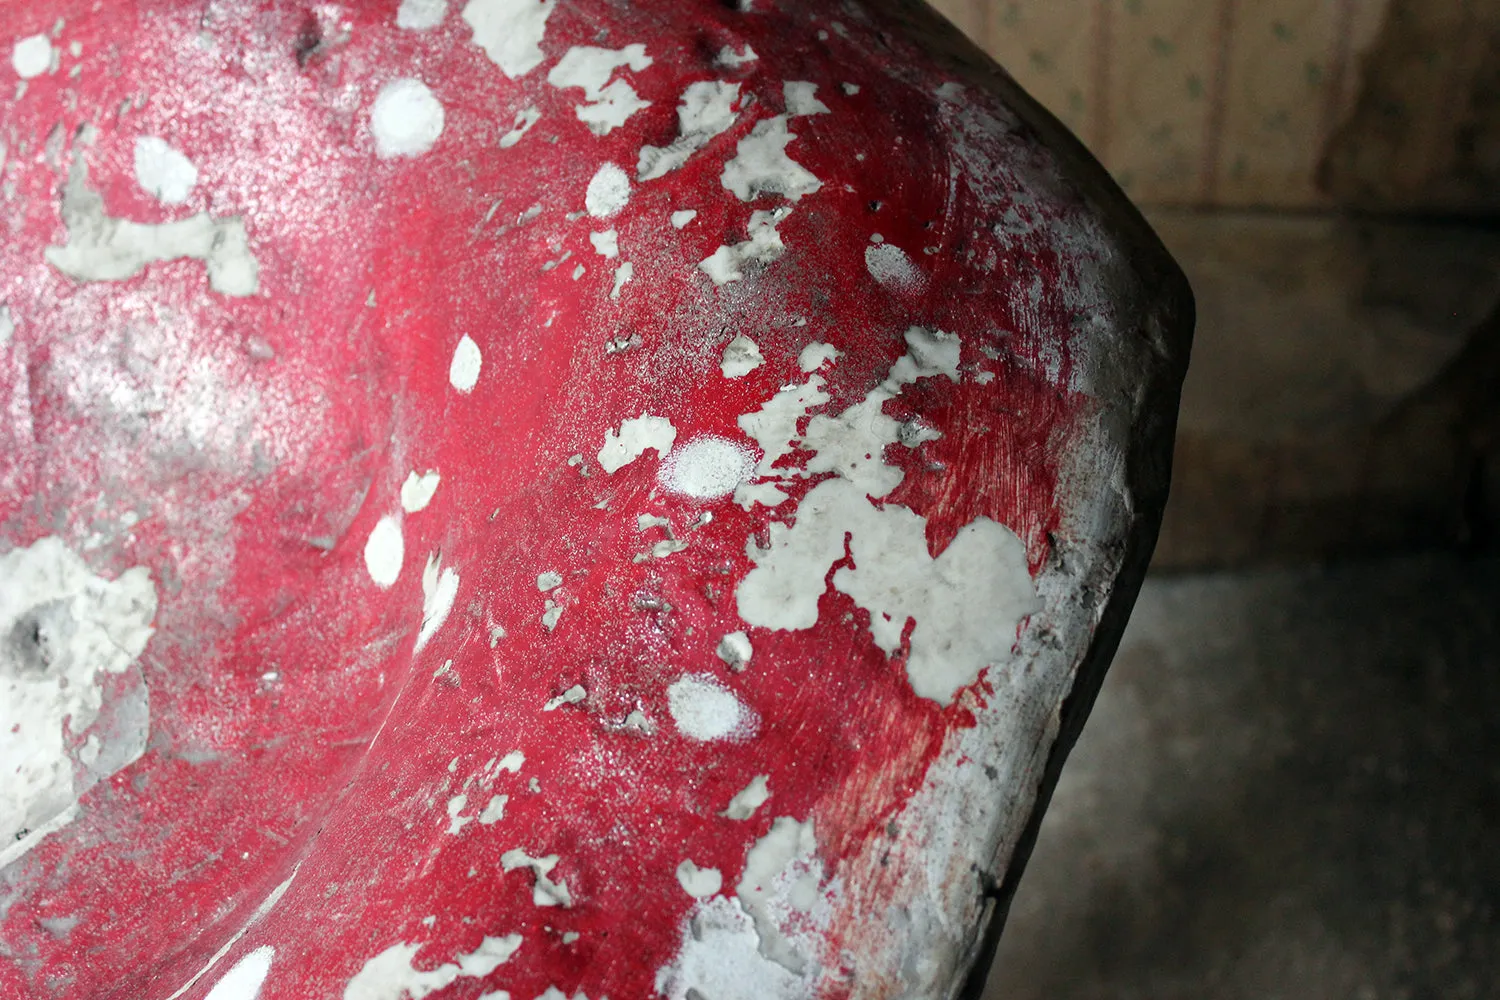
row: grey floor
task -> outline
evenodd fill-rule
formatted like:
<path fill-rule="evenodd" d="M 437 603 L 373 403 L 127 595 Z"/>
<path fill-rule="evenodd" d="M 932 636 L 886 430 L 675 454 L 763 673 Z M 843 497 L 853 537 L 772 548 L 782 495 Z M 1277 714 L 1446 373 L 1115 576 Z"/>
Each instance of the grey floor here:
<path fill-rule="evenodd" d="M 1425 556 L 1330 568 L 1150 580 L 1088 727 L 1069 761 L 1017 897 L 985 1000 L 1098 998 L 1155 1000 L 1500 998 L 1500 562 Z"/>

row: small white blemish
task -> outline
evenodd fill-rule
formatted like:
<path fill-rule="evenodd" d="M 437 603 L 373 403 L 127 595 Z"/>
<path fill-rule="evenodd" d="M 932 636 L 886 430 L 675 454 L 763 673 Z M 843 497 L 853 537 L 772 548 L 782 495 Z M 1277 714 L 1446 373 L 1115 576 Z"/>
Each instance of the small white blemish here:
<path fill-rule="evenodd" d="M 764 359 L 757 344 L 750 338 L 744 335 L 737 335 L 726 346 L 721 357 L 721 372 L 727 378 L 738 378 L 748 374 L 763 364 Z"/>
<path fill-rule="evenodd" d="M 203 1000 L 257 1000 L 261 987 L 268 975 L 273 961 L 275 948 L 269 945 L 264 945 L 246 953 L 215 985 Z"/>
<path fill-rule="evenodd" d="M 722 888 L 723 882 L 721 871 L 713 868 L 700 868 L 691 859 L 684 859 L 676 869 L 677 880 L 687 894 L 696 899 L 702 899 L 718 894 Z"/>
<path fill-rule="evenodd" d="M 397 10 L 396 23 L 399 28 L 411 30 L 428 30 L 439 26 L 448 14 L 448 0 L 402 0 Z"/>
<path fill-rule="evenodd" d="M 725 635 L 716 646 L 717 657 L 736 672 L 743 671 L 752 659 L 753 649 L 747 634 L 743 631 L 736 631 Z"/>
<path fill-rule="evenodd" d="M 509 79 L 517 79 L 540 65 L 544 58 L 540 45 L 545 35 L 546 24 L 556 0 L 469 0 L 460 16 L 473 31 L 473 40 Z"/>
<path fill-rule="evenodd" d="M 31 79 L 49 71 L 52 65 L 54 50 L 48 38 L 41 33 L 22 39 L 14 44 L 11 61 L 14 70 L 23 80 Z"/>
<path fill-rule="evenodd" d="M 15 330 L 14 320 L 8 305 L 0 304 L 0 348 L 4 347 L 10 342 Z"/>
<path fill-rule="evenodd" d="M 574 685 L 544 704 L 542 711 L 547 712 L 555 711 L 565 705 L 577 704 L 585 700 L 587 693 L 585 688 L 581 685 Z"/>
<path fill-rule="evenodd" d="M 830 113 L 830 109 L 814 96 L 818 85 L 804 81 L 785 81 L 783 85 L 784 104 L 788 116 L 803 116 Z"/>
<path fill-rule="evenodd" d="M 377 586 L 384 589 L 393 585 L 398 578 L 404 561 L 404 542 L 400 519 L 394 515 L 387 515 L 380 519 L 370 533 L 364 549 L 364 559 L 368 573 Z"/>
<path fill-rule="evenodd" d="M 730 739 L 742 739 L 751 736 L 758 726 L 758 719 L 753 711 L 746 706 L 731 692 L 710 675 L 684 675 L 668 687 L 668 709 L 678 730 L 689 739 L 702 742 Z"/>
<path fill-rule="evenodd" d="M 597 455 L 598 464 L 608 474 L 612 474 L 641 456 L 647 450 L 656 450 L 659 456 L 666 456 L 676 439 L 676 430 L 668 419 L 648 414 L 643 414 L 638 417 L 623 420 L 619 429 L 606 432 L 604 443 Z"/>
<path fill-rule="evenodd" d="M 420 475 L 414 471 L 410 472 L 400 491 L 400 498 L 403 509 L 408 513 L 414 513 L 426 509 L 439 486 L 441 477 L 438 472 L 430 470 Z"/>
<path fill-rule="evenodd" d="M 750 819 L 757 809 L 769 799 L 771 794 L 769 788 L 767 775 L 757 775 L 739 792 L 734 795 L 721 815 L 728 819 L 741 821 Z"/>
<path fill-rule="evenodd" d="M 537 576 L 536 580 L 536 584 L 538 591 L 545 593 L 550 591 L 562 585 L 564 578 L 560 573 L 553 571 L 544 571 Z"/>
<path fill-rule="evenodd" d="M 614 258 L 618 256 L 618 235 L 615 228 L 601 232 L 592 232 L 589 236 L 590 241 L 597 253 L 607 258 Z"/>
<path fill-rule="evenodd" d="M 534 106 L 529 106 L 516 113 L 512 128 L 500 138 L 499 143 L 500 148 L 509 148 L 517 144 L 524 135 L 534 126 L 541 116 L 540 110 Z"/>
<path fill-rule="evenodd" d="M 857 95 L 860 91 L 859 85 L 848 82 L 841 83 L 841 88 L 844 93 L 849 96 Z"/>
<path fill-rule="evenodd" d="M 685 209 L 672 212 L 670 218 L 671 225 L 677 229 L 682 229 L 692 221 L 698 214 L 697 210 L 691 209 Z"/>
<path fill-rule="evenodd" d="M 371 128 L 375 139 L 377 155 L 383 159 L 419 156 L 433 147 L 444 129 L 444 108 L 424 82 L 410 77 L 403 77 L 391 81 L 382 88 L 373 105 L 371 113 Z"/>
<path fill-rule="evenodd" d="M 492 796 L 489 802 L 476 818 L 481 825 L 491 825 L 503 818 L 505 807 L 508 801 L 508 795 L 499 794 Z"/>
<path fill-rule="evenodd" d="M 798 361 L 800 369 L 805 373 L 811 373 L 816 371 L 824 365 L 835 361 L 840 357 L 842 352 L 827 343 L 819 342 L 813 342 L 804 347 L 800 353 Z"/>
<path fill-rule="evenodd" d="M 626 261 L 615 267 L 613 285 L 610 295 L 610 299 L 618 299 L 625 284 L 633 278 L 634 266 L 632 262 Z"/>
<path fill-rule="evenodd" d="M 600 166 L 589 182 L 585 196 L 585 208 L 592 217 L 607 218 L 613 216 L 626 206 L 630 196 L 630 182 L 624 170 L 613 162 L 606 162 Z"/>
<path fill-rule="evenodd" d="M 566 908 L 572 905 L 571 895 L 564 881 L 552 882 L 548 877 L 560 858 L 556 854 L 543 857 L 532 857 L 519 848 L 504 853 L 501 857 L 502 871 L 509 872 L 523 868 L 531 870 L 535 880 L 533 890 L 533 904 L 539 907 L 561 906 Z"/>
<path fill-rule="evenodd" d="M 453 835 L 459 834 L 464 826 L 473 821 L 471 817 L 464 817 L 459 814 L 467 805 L 467 794 L 460 794 L 450 798 L 447 803 L 446 810 L 449 821 L 448 834 Z"/>
<path fill-rule="evenodd" d="M 198 170 L 188 158 L 161 138 L 153 136 L 137 137 L 134 149 L 134 170 L 137 181 L 143 190 L 165 204 L 180 204 L 186 202 L 198 180 Z"/>
<path fill-rule="evenodd" d="M 424 596 L 422 621 L 414 651 L 419 652 L 445 621 L 455 601 L 459 584 L 459 576 L 455 570 L 441 567 L 441 557 L 436 553 L 432 553 L 424 569 L 422 584 Z"/>
<path fill-rule="evenodd" d="M 658 482 L 669 491 L 695 499 L 706 500 L 728 496 L 755 472 L 756 458 L 753 450 L 740 443 L 716 436 L 702 435 L 669 452 L 658 471 Z"/>
<path fill-rule="evenodd" d="M 732 69 L 756 60 L 758 56 L 750 45 L 746 44 L 742 52 L 736 52 L 731 46 L 724 46 L 718 52 L 715 60 L 718 65 Z"/>
<path fill-rule="evenodd" d="M 449 375 L 450 384 L 458 391 L 466 394 L 472 391 L 476 384 L 481 369 L 482 359 L 479 347 L 468 335 L 463 335 L 456 347 L 450 364 Z"/>

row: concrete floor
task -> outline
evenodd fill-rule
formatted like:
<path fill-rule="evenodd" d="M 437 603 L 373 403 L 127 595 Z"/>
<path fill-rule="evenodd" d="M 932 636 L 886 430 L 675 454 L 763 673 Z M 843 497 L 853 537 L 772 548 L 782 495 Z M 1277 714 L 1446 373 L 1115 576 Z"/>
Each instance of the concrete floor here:
<path fill-rule="evenodd" d="M 1063 776 L 1019 891 L 985 999 L 1234 1000 L 1500 998 L 1500 561 L 1423 556 L 1315 570 L 1156 578 L 1149 582 L 1097 706 Z"/>

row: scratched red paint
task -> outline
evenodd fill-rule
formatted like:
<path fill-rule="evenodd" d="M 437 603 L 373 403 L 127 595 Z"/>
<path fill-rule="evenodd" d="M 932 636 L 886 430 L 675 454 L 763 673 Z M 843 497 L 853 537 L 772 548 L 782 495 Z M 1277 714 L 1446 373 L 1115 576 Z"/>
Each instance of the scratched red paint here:
<path fill-rule="evenodd" d="M 74 545 L 127 509 L 141 518 L 88 556 L 101 576 L 148 566 L 162 600 L 142 666 L 150 693 L 151 741 L 144 756 L 83 796 L 80 816 L 5 871 L 0 933 L 0 996 L 165 998 L 189 981 L 300 863 L 287 893 L 186 996 L 203 997 L 223 970 L 263 943 L 277 951 L 262 997 L 336 997 L 365 961 L 398 941 L 422 944 L 416 967 L 431 970 L 492 936 L 521 933 L 523 946 L 490 976 L 458 979 L 439 995 L 470 998 L 495 988 L 529 1000 L 551 987 L 623 1000 L 654 995 L 656 970 L 675 955 L 691 903 L 673 874 L 682 858 L 723 871 L 727 892 L 776 815 L 813 819 L 828 878 L 902 812 L 952 727 L 973 723 L 963 699 L 947 709 L 913 694 L 902 663 L 872 643 L 864 609 L 830 589 L 810 632 L 752 631 L 754 662 L 735 674 L 713 654 L 718 637 L 741 628 L 732 590 L 750 568 L 744 540 L 792 512 L 808 481 L 779 510 L 673 497 L 657 489 L 654 451 L 608 476 L 593 463 L 607 429 L 643 412 L 670 418 L 681 442 L 703 432 L 743 440 L 735 420 L 795 380 L 800 347 L 820 339 L 844 352 L 825 374 L 833 413 L 863 398 L 905 350 L 901 334 L 914 322 L 960 334 L 965 378 L 913 384 L 886 412 L 923 418 L 944 437 L 888 456 L 908 477 L 889 500 L 926 515 L 934 553 L 981 514 L 1014 529 L 1038 568 L 1056 524 L 1057 455 L 1086 402 L 1067 387 L 1072 313 L 1059 295 L 1024 305 L 1015 287 L 1068 282 L 1070 265 L 1045 237 L 1001 239 L 981 198 L 950 178 L 951 155 L 933 94 L 949 78 L 901 40 L 880 40 L 883 20 L 827 4 L 558 5 L 547 24 L 542 67 L 513 82 L 483 55 L 455 8 L 434 31 L 397 31 L 393 4 L 33 2 L 0 11 L 0 44 L 61 24 L 62 66 L 4 99 L 6 215 L 0 277 L 17 329 L 0 351 L 7 418 L 0 449 L 0 549 L 58 534 Z M 42 248 L 67 242 L 59 205 L 69 163 L 82 156 L 111 216 L 155 223 L 200 211 L 243 216 L 261 272 L 256 296 L 210 293 L 200 261 L 156 263 L 128 281 L 76 283 L 45 264 Z M 779 112 L 782 80 L 813 80 L 832 114 L 793 118 L 790 155 L 823 182 L 778 228 L 788 253 L 721 290 L 696 267 L 720 245 L 744 241 L 748 208 L 719 184 L 723 164 L 756 121 Z M 684 84 L 736 80 L 756 101 L 679 171 L 638 184 L 613 226 L 635 278 L 611 301 L 612 267 L 587 241 L 598 220 L 565 221 L 601 161 L 633 169 L 641 145 L 670 142 Z M 645 43 L 654 65 L 623 74 L 652 104 L 605 137 L 593 135 L 572 114 L 581 93 L 547 86 L 544 73 L 570 45 Z M 375 157 L 367 110 L 380 85 L 399 75 L 424 79 L 445 108 L 446 127 L 431 153 L 392 161 Z M 760 717 L 758 734 L 741 742 L 693 743 L 673 731 L 664 690 L 682 672 L 712 673 Z M 362 548 L 412 469 L 442 472 L 431 506 L 404 516 L 405 566 L 389 591 L 371 584 Z M 139 135 L 165 136 L 197 165 L 201 179 L 185 206 L 163 206 L 135 184 L 131 150 Z M 492 783 L 509 798 L 502 821 L 449 834 L 445 805 L 486 762 L 516 749 L 526 764 Z M 416 657 L 424 562 L 434 553 L 462 579 L 451 615 Z M 873 233 L 908 251 L 929 279 L 919 291 L 894 292 L 873 281 L 863 259 Z M 536 908 L 528 871 L 501 872 L 501 853 L 557 854 L 572 908 Z M 636 512 L 668 516 L 689 549 L 645 563 Z M 733 334 L 754 338 L 767 362 L 742 379 L 719 378 L 716 358 Z M 448 365 L 461 334 L 478 342 L 484 363 L 472 394 L 450 387 Z M 748 822 L 720 817 L 730 797 L 762 773 L 774 795 Z M 171 419 L 173 401 L 200 384 L 211 387 L 188 432 Z M 531 103 L 542 119 L 514 148 L 495 141 Z M 734 69 L 713 66 L 715 51 L 750 44 L 760 58 Z M 654 737 L 610 727 L 638 708 L 660 725 Z M 577 683 L 588 698 L 543 714 L 541 704 Z M 554 632 L 539 624 L 546 597 L 566 603 Z M 1040 219 L 1084 211 L 1060 195 Z M 679 234 L 665 220 L 687 207 L 699 213 Z M 561 572 L 559 592 L 539 594 L 536 576 Z M 639 347 L 607 354 L 606 341 L 636 335 Z M 469 784 L 468 817 L 489 799 Z M 77 917 L 61 935 L 39 921 Z M 166 410 L 136 401 L 165 392 Z"/>

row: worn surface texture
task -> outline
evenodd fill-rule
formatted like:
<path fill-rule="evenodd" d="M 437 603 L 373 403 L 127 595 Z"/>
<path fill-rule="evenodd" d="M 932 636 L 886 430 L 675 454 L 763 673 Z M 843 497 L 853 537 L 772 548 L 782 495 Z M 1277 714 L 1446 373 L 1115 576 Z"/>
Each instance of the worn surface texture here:
<path fill-rule="evenodd" d="M 640 998 L 948 997 L 993 937 L 1046 796 L 1112 654 L 1157 532 L 1193 307 L 1184 282 L 1156 238 L 1080 146 L 953 31 L 918 5 L 639 5 L 483 0 L 309 6 L 236 0 L 94 4 L 49 0 L 0 10 L 5 69 L 0 286 L 0 678 L 5 696 L 0 996 L 32 998 Z"/>

